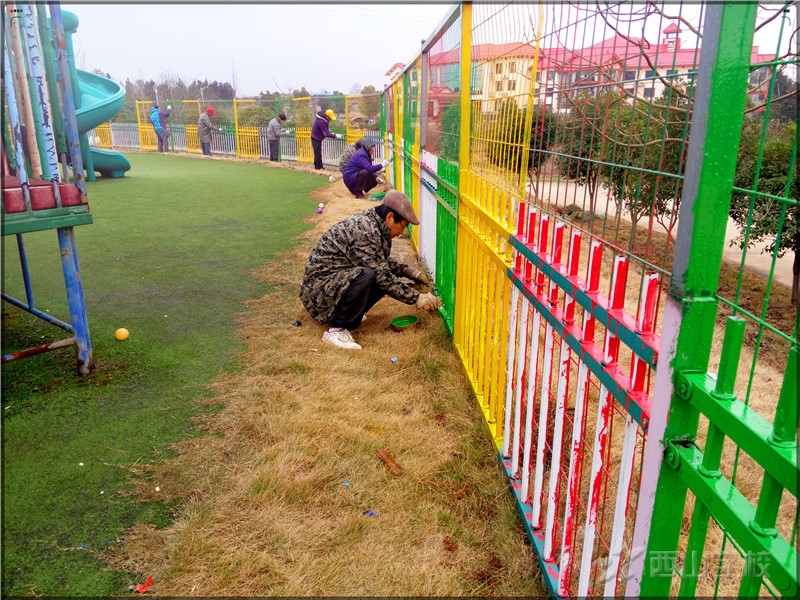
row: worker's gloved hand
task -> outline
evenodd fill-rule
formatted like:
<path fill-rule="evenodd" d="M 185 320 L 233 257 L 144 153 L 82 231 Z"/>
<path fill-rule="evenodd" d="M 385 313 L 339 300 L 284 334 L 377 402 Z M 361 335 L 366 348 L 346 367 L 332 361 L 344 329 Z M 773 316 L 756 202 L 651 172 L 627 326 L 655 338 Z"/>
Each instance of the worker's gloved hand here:
<path fill-rule="evenodd" d="M 341 134 L 335 134 L 335 139 L 344 139 L 344 136 Z"/>
<path fill-rule="evenodd" d="M 406 266 L 403 270 L 403 273 L 405 276 L 430 286 L 430 281 L 428 277 L 425 273 L 410 266 Z"/>
<path fill-rule="evenodd" d="M 171 110 L 171 105 L 168 105 L 167 108 L 167 110 Z"/>
<path fill-rule="evenodd" d="M 391 165 L 391 161 L 387 160 L 384 160 L 382 163 L 382 165 L 384 168 L 389 166 Z"/>
<path fill-rule="evenodd" d="M 385 182 L 385 180 L 384 179 L 380 177 L 376 177 L 376 180 L 378 184 L 384 184 Z"/>
<path fill-rule="evenodd" d="M 416 308 L 431 312 L 437 309 L 442 305 L 441 301 L 437 297 L 430 293 L 424 293 L 420 294 L 416 303 Z"/>

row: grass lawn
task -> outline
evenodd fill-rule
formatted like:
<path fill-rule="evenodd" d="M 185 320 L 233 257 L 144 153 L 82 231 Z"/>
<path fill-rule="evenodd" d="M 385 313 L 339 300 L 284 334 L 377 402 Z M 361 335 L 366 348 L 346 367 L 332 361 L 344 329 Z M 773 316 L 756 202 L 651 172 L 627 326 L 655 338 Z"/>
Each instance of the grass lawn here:
<path fill-rule="evenodd" d="M 64 349 L 3 365 L 3 595 L 112 595 L 129 593 L 130 575 L 110 568 L 95 558 L 136 522 L 163 526 L 171 521 L 171 504 L 138 501 L 131 496 L 130 476 L 141 473 L 141 466 L 171 456 L 170 444 L 200 435 L 204 413 L 217 412 L 207 385 L 218 373 L 236 371 L 244 344 L 236 332 L 236 314 L 246 310 L 242 301 L 268 293 L 269 288 L 250 273 L 295 243 L 296 236 L 311 227 L 304 219 L 317 209 L 308 193 L 326 183 L 324 177 L 256 164 L 153 154 L 131 154 L 132 170 L 122 179 L 100 179 L 87 185 L 94 224 L 75 228 L 96 370 L 84 379 L 76 375 L 74 350 Z M 69 318 L 55 230 L 25 234 L 36 307 L 64 320 Z M 66 333 L 4 303 L 1 348 L 7 353 L 65 337 Z M 7 294 L 25 299 L 15 237 L 3 237 L 3 286 Z M 116 342 L 113 332 L 121 326 L 131 331 L 129 340 Z"/>

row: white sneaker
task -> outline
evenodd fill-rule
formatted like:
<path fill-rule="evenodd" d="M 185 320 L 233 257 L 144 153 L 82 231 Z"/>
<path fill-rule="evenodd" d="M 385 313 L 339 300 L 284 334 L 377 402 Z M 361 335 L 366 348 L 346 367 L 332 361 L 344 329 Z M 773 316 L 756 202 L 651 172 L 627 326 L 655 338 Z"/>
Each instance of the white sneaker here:
<path fill-rule="evenodd" d="M 340 348 L 359 350 L 363 348 L 353 340 L 351 333 L 347 330 L 340 331 L 325 331 L 322 337 L 322 340 Z"/>

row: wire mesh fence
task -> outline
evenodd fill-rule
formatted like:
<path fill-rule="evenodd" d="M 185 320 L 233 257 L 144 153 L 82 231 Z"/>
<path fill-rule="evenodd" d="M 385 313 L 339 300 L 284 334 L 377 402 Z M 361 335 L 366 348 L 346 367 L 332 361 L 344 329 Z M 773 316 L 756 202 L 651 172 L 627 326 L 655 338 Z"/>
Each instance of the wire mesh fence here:
<path fill-rule="evenodd" d="M 796 405 L 797 318 L 795 262 L 797 205 L 796 51 L 797 27 L 791 4 L 748 8 L 652 3 L 604 6 L 575 3 L 549 5 L 474 3 L 454 7 L 423 45 L 420 76 L 413 61 L 386 91 L 387 135 L 396 162 L 413 167 L 413 148 L 419 139 L 419 194 L 415 201 L 423 221 L 414 241 L 435 281 L 457 349 L 498 448 L 553 593 L 598 596 L 625 593 L 791 595 L 796 588 L 797 490 L 787 475 L 796 472 L 795 428 Z M 721 479 L 739 502 L 731 513 L 704 477 Z M 701 375 L 684 375 L 687 366 L 668 362 L 678 347 Z M 696 190 L 705 186 L 722 197 L 715 203 L 697 201 Z M 712 308 L 697 322 L 688 316 L 709 301 Z M 718 61 L 737 72 L 712 78 Z M 778 465 L 763 461 L 769 452 L 782 454 Z M 774 537 L 772 548 L 747 531 Z M 684 317 L 670 313 L 670 304 L 686 307 Z M 712 125 L 725 137 L 702 138 Z M 417 77 L 422 77 L 419 100 L 412 92 Z M 420 106 L 418 139 L 413 106 Z M 730 189 L 718 164 L 730 170 Z M 415 187 L 407 173 L 399 185 Z M 688 276 L 697 289 L 683 286 Z"/>

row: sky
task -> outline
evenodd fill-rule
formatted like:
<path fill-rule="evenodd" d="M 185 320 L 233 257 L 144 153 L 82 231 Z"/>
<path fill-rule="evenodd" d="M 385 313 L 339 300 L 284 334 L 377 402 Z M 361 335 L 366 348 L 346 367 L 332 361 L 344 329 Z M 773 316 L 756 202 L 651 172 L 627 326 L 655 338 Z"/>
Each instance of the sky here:
<path fill-rule="evenodd" d="M 106 2 L 90 4 L 61 0 L 62 10 L 75 13 L 79 20 L 78 32 L 72 37 L 77 68 L 88 71 L 99 70 L 118 82 L 179 77 L 187 84 L 196 79 L 232 83 L 239 97 L 254 96 L 263 91 L 290 93 L 305 86 L 310 93 L 334 92 L 359 93 L 364 85 L 372 85 L 380 91 L 390 82 L 385 75 L 394 64 L 410 62 L 419 54 L 422 40 L 430 36 L 451 8 L 452 2 L 349 4 L 322 2 L 311 4 L 292 2 L 201 3 L 197 2 L 141 3 Z"/>
<path fill-rule="evenodd" d="M 419 55 L 422 40 L 430 37 L 453 6 L 453 2 L 345 3 L 321 0 L 312 3 L 264 1 L 216 2 L 212 0 L 138 3 L 115 1 L 76 2 L 61 0 L 62 8 L 78 15 L 79 27 L 73 41 L 77 68 L 89 71 L 100 70 L 119 82 L 152 79 L 157 82 L 178 77 L 188 84 L 196 79 L 231 83 L 240 97 L 252 97 L 263 91 L 287 93 L 304 87 L 313 94 L 339 92 L 347 94 L 359 93 L 364 85 L 372 85 L 380 91 L 390 82 L 385 73 L 396 63 L 409 63 Z M 773 52 L 778 20 L 767 30 L 759 32 L 756 39 L 763 52 Z M 682 14 L 694 22 L 699 18 L 699 7 L 689 3 L 682 9 L 667 4 L 670 14 Z M 510 13 L 505 17 L 511 22 L 529 23 L 528 16 L 517 18 Z M 519 28 L 508 23 L 507 33 Z M 792 18 L 792 26 L 797 27 L 796 11 Z"/>

